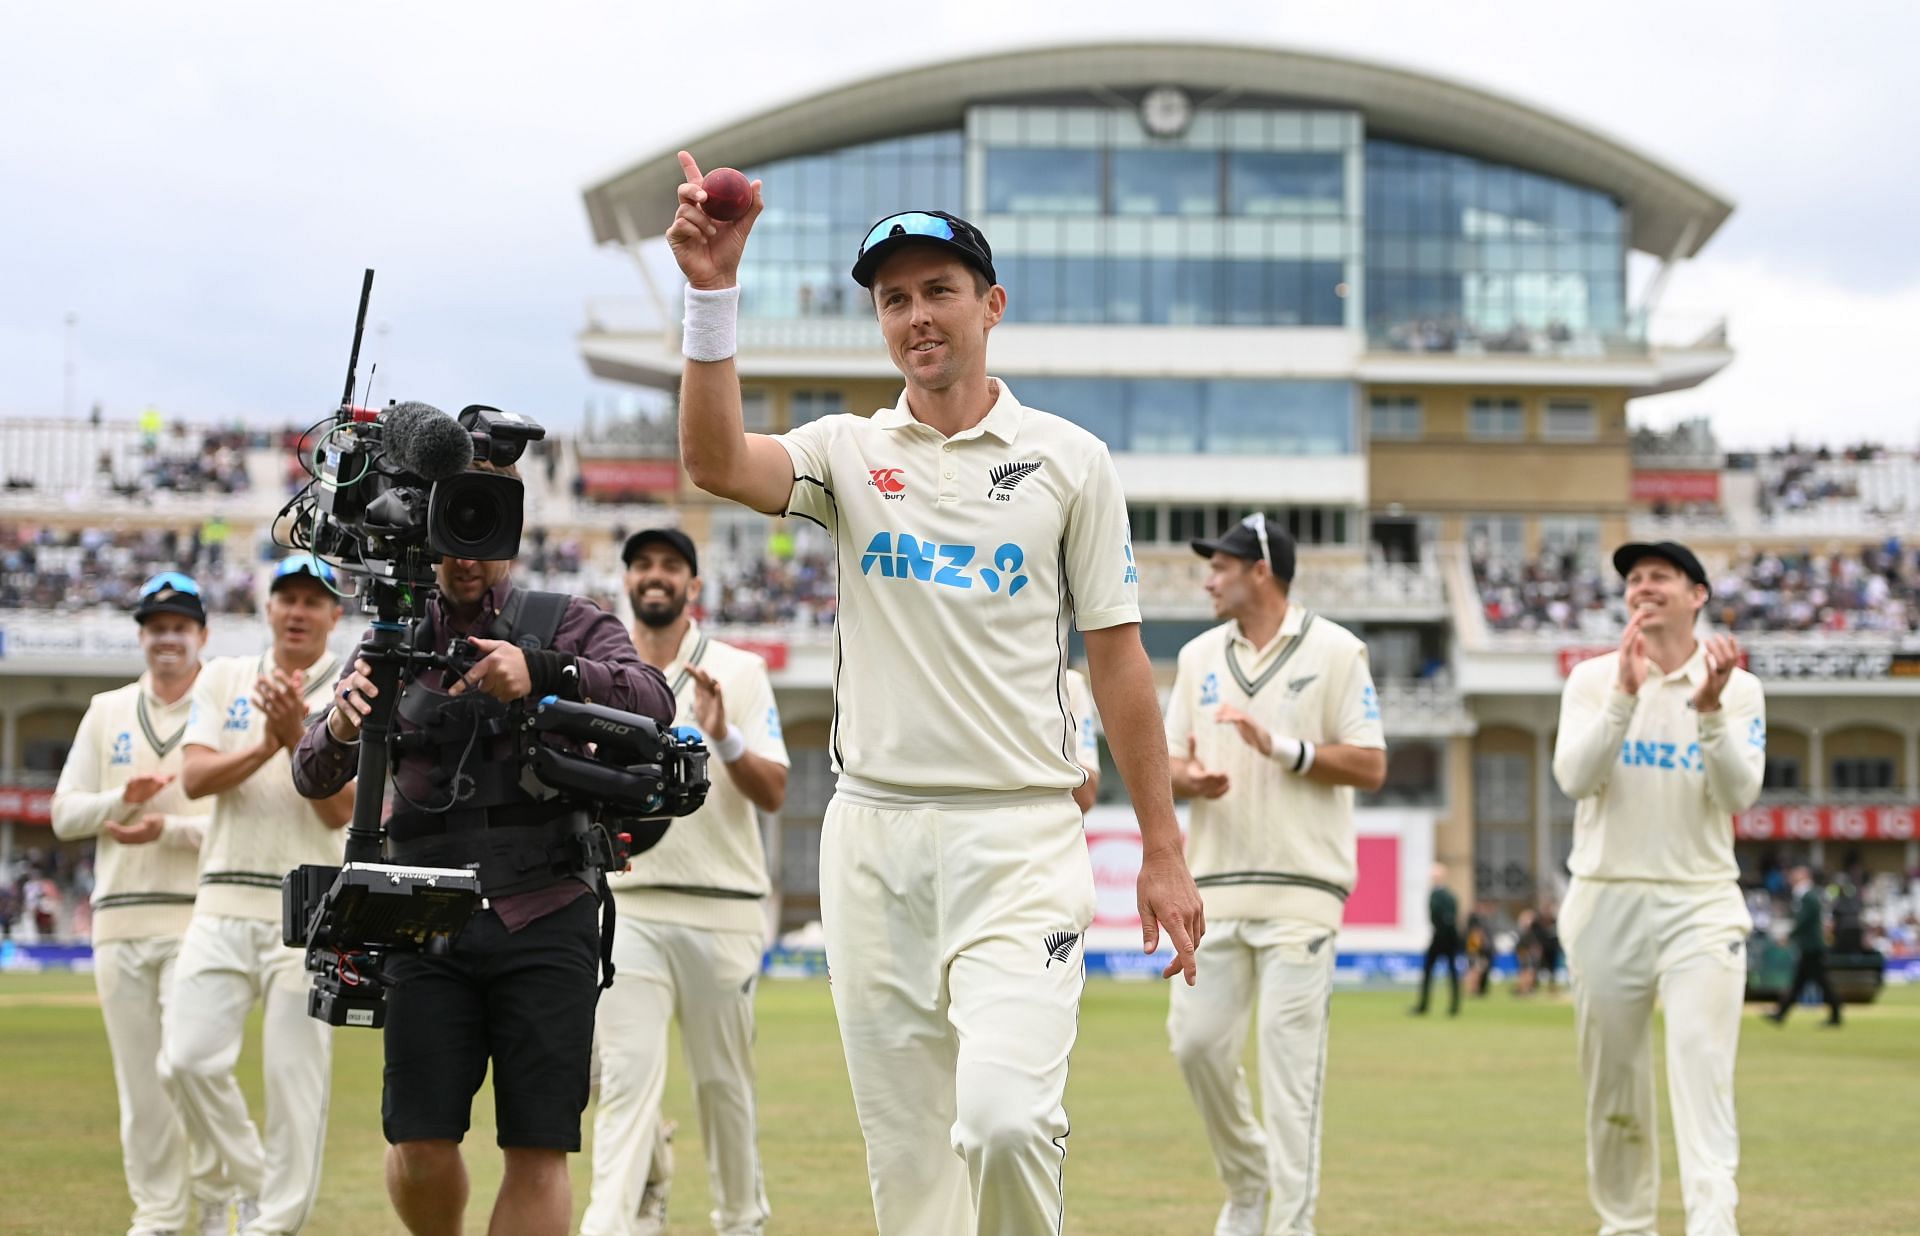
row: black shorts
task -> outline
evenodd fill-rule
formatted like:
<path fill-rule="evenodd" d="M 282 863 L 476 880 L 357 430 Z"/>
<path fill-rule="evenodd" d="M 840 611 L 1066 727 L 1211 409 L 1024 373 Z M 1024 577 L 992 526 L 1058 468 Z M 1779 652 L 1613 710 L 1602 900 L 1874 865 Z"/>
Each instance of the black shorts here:
<path fill-rule="evenodd" d="M 471 1103 L 492 1061 L 499 1146 L 579 1151 L 580 1121 L 589 1097 L 590 1063 L 601 954 L 598 900 L 588 894 L 511 934 L 491 909 L 478 912 L 468 923 L 451 953 L 443 957 L 408 955 L 393 959 L 387 968 L 394 979 L 384 1031 L 383 1131 L 389 1143 L 420 1140 L 462 1140 L 470 1125 Z"/>

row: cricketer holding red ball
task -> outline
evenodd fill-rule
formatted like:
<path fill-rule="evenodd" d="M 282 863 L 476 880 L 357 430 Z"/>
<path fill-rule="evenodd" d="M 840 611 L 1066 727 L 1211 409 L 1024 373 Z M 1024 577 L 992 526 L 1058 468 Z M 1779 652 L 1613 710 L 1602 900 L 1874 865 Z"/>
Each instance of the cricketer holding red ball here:
<path fill-rule="evenodd" d="M 679 211 L 666 236 L 688 281 L 681 414 L 682 459 L 700 488 L 759 510 L 813 519 L 835 537 L 840 564 L 832 751 L 839 778 L 821 839 L 821 902 L 835 1005 L 863 1136 L 878 1228 L 884 1236 L 1036 1235 L 1061 1231 L 1067 1118 L 1062 1102 L 1085 972 L 1077 944 L 1093 914 L 1093 876 L 1073 791 L 1085 779 L 1064 687 L 1070 616 L 1082 631 L 1094 694 L 1143 831 L 1140 911 L 1149 952 L 1164 926 L 1177 952 L 1164 974 L 1193 978 L 1192 950 L 1204 930 L 1202 906 L 1182 853 L 1150 664 L 1140 641 L 1136 578 L 1120 481 L 1103 442 L 1062 418 L 1021 405 L 1006 384 L 987 375 L 986 340 L 1007 307 L 985 238 L 967 222 L 939 211 L 908 211 L 882 218 L 861 243 L 852 278 L 870 294 L 891 359 L 906 381 L 901 401 L 870 416 L 829 415 L 778 437 L 745 433 L 734 349 L 740 256 L 764 199 L 735 223 L 709 217 L 698 164 L 683 151 Z"/>

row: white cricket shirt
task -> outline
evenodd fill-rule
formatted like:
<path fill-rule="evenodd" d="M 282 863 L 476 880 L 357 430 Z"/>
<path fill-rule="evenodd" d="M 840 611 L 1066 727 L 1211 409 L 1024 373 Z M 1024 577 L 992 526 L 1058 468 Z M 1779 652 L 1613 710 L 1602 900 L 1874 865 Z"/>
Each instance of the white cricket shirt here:
<path fill-rule="evenodd" d="M 292 781 L 290 752 L 282 747 L 239 786 L 212 796 L 213 809 L 200 855 L 200 888 L 196 904 L 199 913 L 278 921 L 282 917 L 280 882 L 285 874 L 300 864 L 340 864 L 344 852 L 345 829 L 329 828 L 312 803 L 297 792 Z M 184 744 L 226 753 L 255 745 L 265 736 L 266 717 L 250 703 L 257 679 L 274 667 L 270 650 L 258 657 L 224 657 L 207 662 L 196 682 Z M 330 650 L 306 670 L 304 692 L 309 723 L 327 707 L 339 660 Z"/>
<path fill-rule="evenodd" d="M 692 815 L 674 821 L 659 844 L 634 859 L 630 872 L 608 874 L 619 912 L 636 918 L 724 930 L 764 932 L 765 924 L 762 902 L 771 889 L 757 811 L 716 754 L 710 754 L 708 771 L 711 787 L 704 805 Z M 741 732 L 749 752 L 784 766 L 790 763 L 765 661 L 756 654 L 712 638 L 692 623 L 672 664 L 662 670 L 676 698 L 675 725 L 699 729 L 695 706 L 696 686 L 686 667 L 697 665 L 719 681 L 729 726 Z"/>
<path fill-rule="evenodd" d="M 1357 873 L 1354 788 L 1311 781 L 1246 743 L 1234 726 L 1216 720 L 1221 704 L 1237 707 L 1282 737 L 1384 750 L 1385 741 L 1365 644 L 1343 627 L 1291 604 L 1269 645 L 1256 649 L 1233 621 L 1206 631 L 1182 648 L 1165 723 L 1170 758 L 1187 760 L 1190 736 L 1205 767 L 1228 773 L 1230 788 L 1221 798 L 1191 801 L 1188 860 L 1210 919 L 1299 918 L 1337 930 Z"/>
<path fill-rule="evenodd" d="M 191 691 L 169 705 L 152 694 L 150 674 L 143 674 L 135 683 L 94 696 L 80 723 L 57 784 L 52 803 L 53 829 L 63 841 L 96 836 L 93 940 L 97 943 L 183 934 L 191 917 L 197 886 L 198 852 L 212 805 L 209 800 L 188 800 L 177 777 L 182 761 L 182 741 L 191 705 Z M 104 832 L 107 822 L 127 823 L 154 812 L 166 816 L 162 832 L 154 842 L 125 846 Z M 132 777 L 149 773 L 176 774 L 176 779 L 144 804 L 123 803 L 122 790 Z"/>
<path fill-rule="evenodd" d="M 1652 668 L 1636 696 L 1617 690 L 1618 651 L 1582 662 L 1573 669 L 1564 688 L 1552 771 L 1563 791 L 1577 802 L 1570 873 L 1588 879 L 1699 882 L 1737 880 L 1732 817 L 1757 800 L 1764 770 L 1766 735 L 1764 693 L 1757 677 L 1737 668 L 1723 691 L 1721 709 L 1703 716 L 1692 709 L 1691 698 L 1707 675 L 1702 643 L 1684 665 L 1665 675 Z"/>
<path fill-rule="evenodd" d="M 823 525 L 835 537 L 840 600 L 835 631 L 833 761 L 843 786 L 877 797 L 965 800 L 969 795 L 1075 788 L 1086 776 L 1076 757 L 1077 735 L 1064 684 L 1069 620 L 1085 631 L 1138 622 L 1137 583 L 1121 486 L 1104 443 L 1061 417 L 1022 406 L 1003 381 L 995 405 L 981 423 L 950 439 L 912 417 L 906 398 L 868 418 L 847 414 L 822 418 L 776 438 L 790 454 L 796 476 L 788 511 Z"/>

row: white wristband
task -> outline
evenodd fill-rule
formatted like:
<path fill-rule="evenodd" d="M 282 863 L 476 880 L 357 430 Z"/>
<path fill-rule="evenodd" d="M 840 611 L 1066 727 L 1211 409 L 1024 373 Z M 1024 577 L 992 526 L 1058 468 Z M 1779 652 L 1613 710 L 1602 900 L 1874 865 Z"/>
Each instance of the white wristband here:
<path fill-rule="evenodd" d="M 740 287 L 709 290 L 697 289 L 690 284 L 685 287 L 682 341 L 682 353 L 687 359 L 703 362 L 714 362 L 733 358 L 737 349 L 737 323 Z"/>
<path fill-rule="evenodd" d="M 1308 741 L 1283 737 L 1270 731 L 1272 747 L 1271 758 L 1279 762 L 1289 771 L 1299 775 L 1303 775 L 1312 768 L 1316 752 L 1314 744 Z"/>
<path fill-rule="evenodd" d="M 739 760 L 746 752 L 746 740 L 738 727 L 730 726 L 725 737 L 715 742 L 712 746 L 713 751 L 723 763 L 730 764 Z"/>

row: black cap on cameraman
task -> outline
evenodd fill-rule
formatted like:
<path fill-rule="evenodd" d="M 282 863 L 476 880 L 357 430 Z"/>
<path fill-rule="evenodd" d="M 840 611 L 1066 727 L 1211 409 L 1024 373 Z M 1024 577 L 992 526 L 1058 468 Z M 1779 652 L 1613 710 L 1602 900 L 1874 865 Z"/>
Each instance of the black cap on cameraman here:
<path fill-rule="evenodd" d="M 680 555 L 688 562 L 691 574 L 697 576 L 699 572 L 697 551 L 691 539 L 683 532 L 676 528 L 663 527 L 640 530 L 629 537 L 623 549 L 623 564 L 630 566 L 640 550 L 648 544 L 659 543 L 667 545 Z"/>

